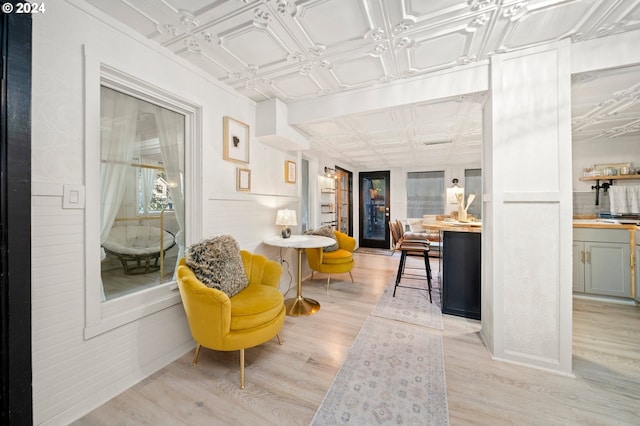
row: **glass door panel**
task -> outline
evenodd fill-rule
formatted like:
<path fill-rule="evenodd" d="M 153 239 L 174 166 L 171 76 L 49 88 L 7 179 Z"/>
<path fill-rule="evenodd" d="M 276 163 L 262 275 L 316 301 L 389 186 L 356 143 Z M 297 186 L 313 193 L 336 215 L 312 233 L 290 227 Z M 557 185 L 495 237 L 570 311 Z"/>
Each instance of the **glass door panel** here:
<path fill-rule="evenodd" d="M 337 227 L 338 230 L 349 235 L 353 235 L 352 214 L 353 216 L 352 201 L 352 172 L 340 168 L 336 166 L 337 180 L 337 195 L 336 199 L 337 211 L 337 218 L 338 222 Z"/>
<path fill-rule="evenodd" d="M 389 183 L 390 177 L 390 171 L 383 171 L 379 172 L 363 172 L 359 174 L 360 202 L 360 240 L 359 245 L 363 247 L 388 248 L 390 245 L 388 224 L 390 216 L 389 199 L 390 187 Z"/>

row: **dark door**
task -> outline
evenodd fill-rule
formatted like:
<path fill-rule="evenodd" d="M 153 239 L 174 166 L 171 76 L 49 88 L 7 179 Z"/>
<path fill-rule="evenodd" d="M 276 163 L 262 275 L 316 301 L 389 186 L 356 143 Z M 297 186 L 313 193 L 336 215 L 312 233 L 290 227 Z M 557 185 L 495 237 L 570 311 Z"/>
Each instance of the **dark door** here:
<path fill-rule="evenodd" d="M 388 224 L 390 216 L 389 200 L 390 190 L 390 171 L 379 171 L 377 172 L 363 172 L 359 173 L 359 181 L 360 201 L 359 208 L 360 232 L 359 245 L 363 247 L 382 248 L 390 248 L 389 229 Z"/>
<path fill-rule="evenodd" d="M 33 425 L 32 397 L 31 296 L 31 241 L 30 236 L 31 198 L 31 15 L 4 12 L 0 17 L 1 84 L 0 133 L 0 316 L 0 420 L 2 424 L 19 425 Z"/>

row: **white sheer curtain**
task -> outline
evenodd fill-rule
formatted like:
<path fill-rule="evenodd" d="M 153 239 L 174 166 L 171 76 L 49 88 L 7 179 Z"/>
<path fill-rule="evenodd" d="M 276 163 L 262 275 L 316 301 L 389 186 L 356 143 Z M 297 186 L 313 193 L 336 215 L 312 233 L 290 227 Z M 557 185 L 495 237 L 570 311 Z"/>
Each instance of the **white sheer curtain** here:
<path fill-rule="evenodd" d="M 143 208 L 143 212 L 145 216 L 149 214 L 149 209 L 152 193 L 153 193 L 154 183 L 157 177 L 157 171 L 154 169 L 146 167 L 140 167 L 141 178 L 142 188 Z"/>
<path fill-rule="evenodd" d="M 136 132 L 137 112 L 137 100 L 132 97 L 101 86 L 101 242 L 105 241 L 117 215 L 126 190 L 127 172 L 130 167 L 134 146 Z M 103 287 L 101 286 L 102 300 L 105 300 Z M 102 250 L 102 257 L 104 260 L 105 254 Z"/>
<path fill-rule="evenodd" d="M 183 169 L 184 159 L 184 116 L 161 107 L 155 106 L 155 114 L 160 144 L 161 153 L 168 182 L 170 187 L 170 191 L 176 217 L 180 230 L 176 236 L 177 243 L 179 248 L 178 259 L 184 256 L 184 232 L 185 226 Z"/>

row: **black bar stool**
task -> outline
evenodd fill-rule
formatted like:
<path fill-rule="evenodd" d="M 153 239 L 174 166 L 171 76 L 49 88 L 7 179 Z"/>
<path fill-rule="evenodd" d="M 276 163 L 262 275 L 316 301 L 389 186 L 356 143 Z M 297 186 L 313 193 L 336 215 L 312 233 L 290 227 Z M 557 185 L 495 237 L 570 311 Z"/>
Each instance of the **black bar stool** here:
<path fill-rule="evenodd" d="M 407 256 L 414 256 L 424 258 L 426 276 L 428 285 L 428 290 L 430 302 L 432 303 L 432 277 L 429 259 L 429 241 L 417 233 L 407 235 L 402 231 L 402 226 L 398 221 L 394 222 L 390 221 L 389 226 L 393 242 L 393 246 L 394 250 L 400 251 L 401 255 L 393 295 L 395 298 L 396 289 L 400 287 L 413 289 L 424 290 L 424 288 L 400 285 L 402 277 L 405 273 L 406 260 Z"/>

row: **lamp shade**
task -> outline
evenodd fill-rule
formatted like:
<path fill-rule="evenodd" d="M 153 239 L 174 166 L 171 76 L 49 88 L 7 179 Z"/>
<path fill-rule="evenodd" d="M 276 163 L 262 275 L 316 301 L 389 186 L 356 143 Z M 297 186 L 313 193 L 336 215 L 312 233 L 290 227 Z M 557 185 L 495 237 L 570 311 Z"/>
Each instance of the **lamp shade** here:
<path fill-rule="evenodd" d="M 276 221 L 276 225 L 297 226 L 296 211 L 288 209 L 284 209 L 282 210 L 278 210 L 277 215 Z"/>

